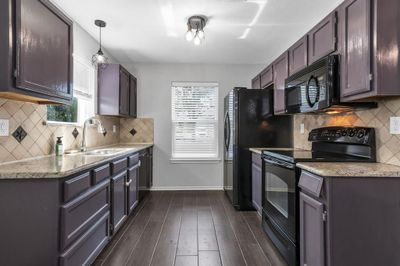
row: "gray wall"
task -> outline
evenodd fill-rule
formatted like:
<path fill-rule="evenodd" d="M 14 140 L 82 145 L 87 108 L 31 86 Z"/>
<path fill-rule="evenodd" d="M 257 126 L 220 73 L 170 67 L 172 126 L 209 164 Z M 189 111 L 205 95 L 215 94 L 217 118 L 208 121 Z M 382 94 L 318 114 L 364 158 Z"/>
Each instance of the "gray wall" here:
<path fill-rule="evenodd" d="M 127 69 L 136 75 L 138 79 L 138 115 L 141 117 L 150 117 L 154 118 L 154 140 L 155 144 L 154 153 L 154 188 L 157 189 L 193 189 L 197 188 L 202 189 L 222 188 L 223 182 L 223 161 L 209 162 L 175 163 L 170 162 L 171 154 L 171 82 L 176 81 L 201 82 L 219 82 L 219 149 L 220 157 L 222 160 L 223 142 L 223 99 L 230 89 L 236 86 L 242 86 L 249 87 L 251 78 L 263 68 L 259 65 L 212 65 L 190 64 L 151 64 L 139 63 L 137 64 L 124 64 Z"/>
<path fill-rule="evenodd" d="M 74 22 L 73 40 L 74 50 L 73 54 L 78 56 L 88 62 L 91 62 L 92 56 L 94 54 L 98 51 L 99 47 L 99 42 L 95 39 L 78 24 Z M 110 55 L 103 47 L 103 51 L 108 58 L 109 58 L 111 63 L 117 63 L 117 62 L 112 55 Z M 94 23 L 92 27 L 95 27 Z"/>

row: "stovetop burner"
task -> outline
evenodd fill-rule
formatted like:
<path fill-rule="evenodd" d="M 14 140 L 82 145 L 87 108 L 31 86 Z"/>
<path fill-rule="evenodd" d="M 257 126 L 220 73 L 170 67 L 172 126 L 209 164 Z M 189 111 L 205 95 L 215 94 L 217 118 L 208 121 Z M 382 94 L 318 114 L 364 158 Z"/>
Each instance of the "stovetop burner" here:
<path fill-rule="evenodd" d="M 311 131 L 308 138 L 312 143 L 312 150 L 303 150 L 299 149 L 287 150 L 263 150 L 263 156 L 265 158 L 276 159 L 291 163 L 313 161 L 336 162 L 376 162 L 375 136 L 373 128 L 349 127 L 328 127 L 326 128 L 319 128 Z"/>
<path fill-rule="evenodd" d="M 369 161 L 369 158 L 363 158 L 363 157 L 347 155 L 335 153 L 325 152 L 306 150 L 294 150 L 290 151 L 286 150 L 276 150 L 270 151 L 265 149 L 263 152 L 264 157 L 273 157 L 290 163 L 305 162 L 321 161 L 322 162 L 352 162 Z"/>

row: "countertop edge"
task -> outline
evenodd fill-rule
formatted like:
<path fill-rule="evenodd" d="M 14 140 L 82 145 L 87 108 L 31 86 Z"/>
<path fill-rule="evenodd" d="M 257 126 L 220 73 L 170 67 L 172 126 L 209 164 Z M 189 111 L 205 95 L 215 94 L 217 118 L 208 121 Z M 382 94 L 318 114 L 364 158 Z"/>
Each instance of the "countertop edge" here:
<path fill-rule="evenodd" d="M 395 165 L 388 164 L 382 163 L 371 163 L 365 162 L 361 163 L 337 162 L 331 163 L 327 162 L 323 163 L 313 162 L 300 162 L 296 164 L 296 167 L 320 176 L 328 178 L 346 178 L 350 177 L 359 178 L 400 178 L 400 167 Z M 327 170 L 329 163 L 332 168 Z M 361 165 L 367 168 L 362 169 Z"/>

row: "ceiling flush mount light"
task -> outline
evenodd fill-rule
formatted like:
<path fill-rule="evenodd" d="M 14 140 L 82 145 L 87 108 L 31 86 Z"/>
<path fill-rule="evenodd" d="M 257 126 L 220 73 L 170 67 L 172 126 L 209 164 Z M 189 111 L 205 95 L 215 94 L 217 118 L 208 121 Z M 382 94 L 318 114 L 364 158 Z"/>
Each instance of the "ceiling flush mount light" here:
<path fill-rule="evenodd" d="M 106 22 L 101 20 L 95 20 L 95 22 L 94 22 L 97 27 L 99 27 L 99 40 L 100 46 L 98 52 L 92 56 L 92 64 L 97 67 L 101 67 L 101 68 L 105 67 L 108 62 L 108 59 L 104 54 L 102 50 L 102 37 L 101 32 L 102 28 L 106 27 Z"/>
<path fill-rule="evenodd" d="M 195 15 L 197 16 L 193 16 L 189 17 L 187 24 L 188 29 L 185 36 L 186 40 L 189 42 L 194 41 L 192 42 L 196 45 L 200 45 L 205 38 L 204 29 L 206 25 L 207 19 L 207 17 L 200 15 Z"/>

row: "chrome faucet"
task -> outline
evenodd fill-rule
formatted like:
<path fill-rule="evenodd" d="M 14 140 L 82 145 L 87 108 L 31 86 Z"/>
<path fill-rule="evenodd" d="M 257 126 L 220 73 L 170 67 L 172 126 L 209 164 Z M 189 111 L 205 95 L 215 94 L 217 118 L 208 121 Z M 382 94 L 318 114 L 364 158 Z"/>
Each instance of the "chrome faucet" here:
<path fill-rule="evenodd" d="M 92 118 L 88 118 L 84 123 L 83 128 L 82 142 L 80 150 L 84 153 L 87 149 L 86 144 L 86 133 L 87 125 L 96 125 L 97 123 L 97 128 L 98 132 L 103 134 L 105 133 L 105 129 L 102 124 L 101 121 L 93 117 Z"/>

